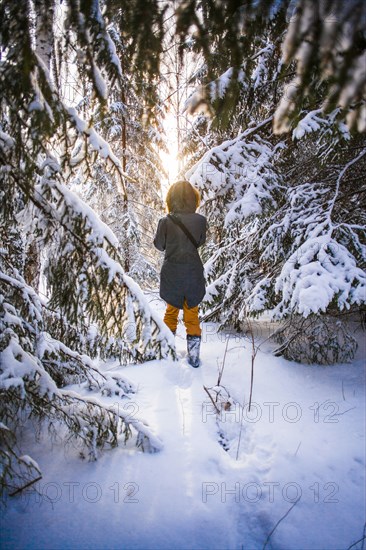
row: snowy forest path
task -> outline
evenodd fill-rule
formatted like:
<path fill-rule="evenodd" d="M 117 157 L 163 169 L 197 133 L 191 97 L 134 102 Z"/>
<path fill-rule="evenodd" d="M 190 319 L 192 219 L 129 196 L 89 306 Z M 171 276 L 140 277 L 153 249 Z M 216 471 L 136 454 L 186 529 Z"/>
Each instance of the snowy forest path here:
<path fill-rule="evenodd" d="M 233 548 L 237 539 L 237 513 L 222 514 L 236 503 L 222 502 L 219 494 L 210 499 L 206 493 L 220 486 L 226 480 L 224 462 L 228 459 L 203 414 L 203 404 L 209 400 L 204 390 L 204 365 L 197 369 L 190 368 L 184 355 L 185 338 L 177 338 L 178 362 L 166 361 L 153 363 L 149 366 L 150 376 L 146 377 L 147 371 L 134 372 L 134 381 L 138 383 L 139 389 L 136 402 L 143 412 L 144 418 L 148 419 L 164 442 L 164 449 L 149 461 L 149 479 L 139 479 L 135 476 L 139 470 L 135 465 L 128 475 L 136 481 L 143 492 L 155 495 L 148 504 L 144 518 L 144 529 L 148 532 L 156 531 L 156 510 L 161 516 L 160 521 L 173 535 L 165 534 L 156 547 L 163 548 L 194 548 L 198 529 L 209 542 L 207 548 Z M 204 535 L 205 525 L 211 525 L 217 516 L 223 517 L 219 525 L 215 525 L 215 530 Z M 136 460 L 145 462 L 145 456 L 135 456 Z M 177 546 L 176 540 L 180 538 L 183 546 Z M 174 493 L 174 504 L 170 499 Z"/>
<path fill-rule="evenodd" d="M 238 453 L 239 407 L 234 407 L 219 422 L 203 386 L 213 392 L 224 361 L 225 367 L 221 382 L 236 403 L 247 402 L 250 383 L 251 343 L 244 336 L 232 335 L 227 347 L 227 335 L 218 332 L 216 325 L 202 323 L 201 366 L 197 370 L 188 365 L 185 351 L 186 343 L 184 327 L 180 324 L 176 338 L 178 360 L 155 360 L 122 368 L 118 362 L 106 362 L 103 368 L 121 374 L 138 388 L 128 401 L 114 397 L 116 404 L 147 423 L 163 441 L 162 451 L 152 454 L 138 451 L 132 441 L 101 453 L 96 462 L 81 461 L 77 447 L 46 439 L 42 445 L 31 446 L 32 455 L 42 468 L 43 478 L 37 485 L 38 494 L 30 492 L 10 501 L 1 526 L 8 545 L 3 548 L 35 548 L 31 541 L 37 540 L 37 549 L 54 548 L 164 550 L 259 550 L 279 520 L 292 508 L 295 498 L 302 498 L 276 530 L 270 541 L 271 548 L 346 548 L 362 535 L 364 503 L 364 391 L 363 362 L 336 366 L 332 370 L 289 362 L 260 350 L 256 359 L 253 400 L 253 418 L 246 414 Z M 225 451 L 220 442 L 220 429 L 229 448 Z"/>

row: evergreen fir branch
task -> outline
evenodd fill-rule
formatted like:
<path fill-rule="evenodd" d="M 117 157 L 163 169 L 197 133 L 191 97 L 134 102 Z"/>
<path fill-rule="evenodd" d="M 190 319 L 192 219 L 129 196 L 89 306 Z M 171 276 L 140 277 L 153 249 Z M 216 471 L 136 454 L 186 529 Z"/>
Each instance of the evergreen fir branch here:
<path fill-rule="evenodd" d="M 41 478 L 41 472 L 37 463 L 27 455 L 21 456 L 15 447 L 16 439 L 15 434 L 4 424 L 0 421 L 0 458 L 2 466 L 0 476 L 0 500 L 5 499 L 5 487 L 9 490 L 9 496 L 13 496 L 33 484 Z"/>

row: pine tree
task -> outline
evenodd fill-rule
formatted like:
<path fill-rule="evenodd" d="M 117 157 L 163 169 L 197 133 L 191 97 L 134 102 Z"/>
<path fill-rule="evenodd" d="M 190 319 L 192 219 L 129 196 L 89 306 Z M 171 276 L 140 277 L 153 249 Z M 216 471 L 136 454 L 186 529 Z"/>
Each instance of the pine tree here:
<path fill-rule="evenodd" d="M 193 36 L 196 50 L 204 54 L 206 65 L 206 85 L 202 86 L 191 105 L 192 111 L 204 103 L 211 107 L 210 87 L 219 74 L 229 70 L 224 101 L 219 103 L 220 125 L 227 127 L 240 99 L 240 84 L 242 73 L 252 73 L 253 54 L 264 29 L 274 21 L 280 20 L 284 14 L 287 20 L 282 47 L 283 52 L 281 78 L 288 84 L 282 90 L 281 99 L 275 111 L 274 128 L 276 133 L 287 132 L 300 119 L 304 99 L 316 96 L 320 83 L 322 87 L 322 111 L 329 114 L 338 108 L 337 117 L 339 121 L 345 121 L 350 129 L 365 130 L 365 104 L 364 100 L 365 82 L 365 41 L 364 34 L 366 11 L 365 3 L 361 0 L 351 0 L 345 3 L 334 0 L 298 0 L 294 2 L 287 0 L 260 0 L 256 2 L 239 2 L 232 0 L 221 2 L 214 0 L 190 0 L 181 4 L 177 11 L 177 33 L 183 43 L 188 36 Z"/>
<path fill-rule="evenodd" d="M 326 363 L 352 358 L 356 343 L 341 326 L 334 342 L 332 331 L 337 332 L 333 319 L 345 310 L 358 311 L 365 302 L 365 247 L 364 190 L 359 179 L 364 166 L 365 144 L 363 137 L 351 134 L 344 122 L 344 112 L 340 107 L 324 115 L 323 108 L 329 89 L 323 84 L 305 94 L 297 117 L 291 117 L 294 133 L 281 141 L 271 132 L 272 122 L 276 121 L 279 99 L 285 94 L 292 77 L 283 72 L 280 46 L 287 28 L 286 10 L 278 9 L 261 30 L 253 21 L 250 56 L 245 56 L 236 75 L 232 67 L 232 55 L 227 55 L 225 72 L 225 51 L 219 40 L 218 66 L 214 81 L 205 85 L 205 102 L 209 101 L 213 119 L 199 115 L 200 126 L 206 133 L 201 136 L 201 142 L 214 144 L 187 173 L 187 177 L 200 188 L 203 198 L 203 209 L 211 221 L 211 238 L 204 252 L 209 285 L 205 303 L 206 317 L 240 329 L 247 315 L 256 315 L 268 309 L 276 318 L 286 321 L 282 330 L 277 336 L 281 344 L 279 351 L 292 359 Z M 203 80 L 198 90 L 188 101 L 187 108 L 193 112 L 202 99 Z M 322 344 L 310 354 L 305 351 L 317 333 Z M 234 77 L 237 83 L 236 94 L 226 102 Z M 220 108 L 231 115 L 227 121 L 220 114 Z M 202 150 L 200 143 L 196 140 L 198 151 Z M 309 321 L 305 332 L 304 318 Z M 295 341 L 292 352 L 288 346 Z"/>
<path fill-rule="evenodd" d="M 101 222 L 95 212 L 71 190 L 69 184 L 75 177 L 84 178 L 97 155 L 102 158 L 124 204 L 128 201 L 127 176 L 121 162 L 93 125 L 94 112 L 103 112 L 107 103 L 108 85 L 123 85 L 123 74 L 114 44 L 97 2 L 67 2 L 56 20 L 56 2 L 49 0 L 16 3 L 5 0 L 0 6 L 1 44 L 0 85 L 1 110 L 0 131 L 1 183 L 0 338 L 1 446 L 0 451 L 2 463 L 1 486 L 15 490 L 39 474 L 39 468 L 31 459 L 17 451 L 18 427 L 31 416 L 82 442 L 92 460 L 104 445 L 116 446 L 121 432 L 125 440 L 133 436 L 137 445 L 146 450 L 159 450 L 162 443 L 144 422 L 128 416 L 122 408 L 105 405 L 96 396 L 104 394 L 127 400 L 136 389 L 119 375 L 99 371 L 92 357 L 119 357 L 122 362 L 174 356 L 173 343 L 168 330 L 151 310 L 138 285 L 125 273 L 119 242 L 111 230 Z M 90 96 L 90 120 L 86 120 L 67 100 L 62 86 L 67 69 L 73 79 L 76 71 Z M 26 279 L 29 247 L 36 249 L 36 272 L 42 268 L 42 287 L 34 275 Z M 68 390 L 69 383 L 78 383 L 92 393 L 90 397 Z M 71 52 L 76 52 L 76 65 L 70 63 Z M 40 291 L 47 292 L 43 299 Z"/>
<path fill-rule="evenodd" d="M 119 21 L 114 17 L 108 27 L 115 44 L 118 57 L 123 71 L 121 88 L 111 90 L 106 108 L 94 113 L 95 126 L 121 160 L 122 168 L 126 178 L 126 191 L 128 200 L 124 200 L 118 192 L 115 179 L 106 168 L 102 159 L 95 159 L 84 179 L 83 185 L 79 185 L 79 175 L 74 179 L 74 188 L 93 208 L 113 231 L 120 243 L 120 253 L 124 270 L 143 285 L 156 285 L 158 280 L 157 273 L 158 256 L 150 247 L 154 236 L 153 229 L 163 211 L 160 187 L 160 183 L 165 175 L 159 151 L 165 149 L 164 132 L 162 125 L 163 107 L 157 93 L 154 113 L 145 125 L 145 99 L 138 97 L 136 90 L 140 84 L 135 82 L 136 68 L 132 61 L 122 35 L 122 29 L 118 28 Z M 91 104 L 91 93 L 79 102 L 80 110 Z"/>

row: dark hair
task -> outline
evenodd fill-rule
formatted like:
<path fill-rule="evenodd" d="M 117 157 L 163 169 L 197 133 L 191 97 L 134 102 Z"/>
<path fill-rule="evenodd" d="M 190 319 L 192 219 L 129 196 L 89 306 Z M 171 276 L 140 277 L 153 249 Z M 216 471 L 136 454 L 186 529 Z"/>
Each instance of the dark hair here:
<path fill-rule="evenodd" d="M 167 193 L 166 202 L 169 213 L 171 212 L 194 213 L 199 205 L 200 201 L 200 193 L 186 180 L 181 180 L 171 185 Z"/>

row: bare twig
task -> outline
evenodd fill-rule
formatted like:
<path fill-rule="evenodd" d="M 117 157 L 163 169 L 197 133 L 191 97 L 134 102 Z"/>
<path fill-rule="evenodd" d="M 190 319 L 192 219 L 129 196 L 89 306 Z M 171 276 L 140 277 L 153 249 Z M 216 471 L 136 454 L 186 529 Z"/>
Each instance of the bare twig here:
<path fill-rule="evenodd" d="M 299 450 L 302 443 L 301 440 L 294 454 L 294 456 L 296 456 Z"/>
<path fill-rule="evenodd" d="M 342 393 L 343 399 L 345 402 L 346 398 L 345 400 L 344 385 L 344 381 L 342 378 Z"/>
<path fill-rule="evenodd" d="M 281 522 L 283 521 L 296 505 L 299 501 L 301 498 L 300 496 L 292 505 L 286 513 L 280 519 L 275 525 L 267 537 L 263 547 L 263 550 L 265 550 L 266 547 L 272 535 Z"/>
<path fill-rule="evenodd" d="M 355 409 L 357 407 L 352 407 L 340 413 L 335 413 L 331 416 L 340 416 L 351 410 Z"/>
<path fill-rule="evenodd" d="M 255 348 L 255 342 L 253 330 L 252 326 L 247 318 L 248 325 L 251 338 L 252 345 L 251 368 L 251 372 L 250 391 L 249 400 L 248 411 L 250 411 L 251 405 L 253 388 L 254 374 L 254 364 L 256 355 L 259 348 Z M 245 395 L 243 399 L 243 404 L 242 408 L 243 410 L 241 418 L 239 435 L 236 456 L 236 460 L 238 460 L 241 441 L 243 422 L 244 415 Z"/>
<path fill-rule="evenodd" d="M 244 402 L 245 398 L 244 396 L 242 411 L 240 427 L 238 442 L 236 456 L 236 460 L 238 460 L 241 441 L 242 431 L 242 427 L 244 415 Z"/>
<path fill-rule="evenodd" d="M 217 406 L 213 400 L 211 395 L 208 390 L 207 387 L 203 385 L 204 390 L 205 390 L 209 397 L 217 413 L 220 413 L 220 411 Z"/>
<path fill-rule="evenodd" d="M 366 538 L 366 536 L 363 536 L 363 537 L 348 547 L 347 550 L 350 550 L 351 549 L 361 542 L 362 542 L 361 550 L 365 549 L 364 548 L 364 542 Z"/>
<path fill-rule="evenodd" d="M 252 396 L 253 389 L 254 373 L 254 364 L 258 349 L 258 347 L 256 350 L 254 335 L 252 326 L 250 322 L 251 321 L 248 321 L 249 331 L 251 338 L 252 347 L 251 364 L 251 375 L 250 388 L 249 401 L 248 410 L 249 412 L 251 408 Z"/>
<path fill-rule="evenodd" d="M 362 542 L 362 545 L 360 550 L 364 550 L 364 544 L 366 537 L 366 524 L 365 522 L 363 532 L 363 536 L 358 540 L 352 544 L 346 549 L 349 550 L 350 550 L 358 544 Z"/>
<path fill-rule="evenodd" d="M 11 497 L 16 495 L 23 491 L 25 489 L 32 485 L 38 481 L 42 479 L 42 476 L 39 476 L 34 479 L 28 482 L 28 483 L 12 492 L 13 493 L 9 493 L 10 498 Z"/>
<path fill-rule="evenodd" d="M 219 370 L 218 382 L 217 380 L 217 385 L 220 386 L 221 381 L 225 364 L 228 347 L 228 344 L 230 339 L 230 335 L 229 333 L 226 343 L 222 366 L 220 372 Z"/>

